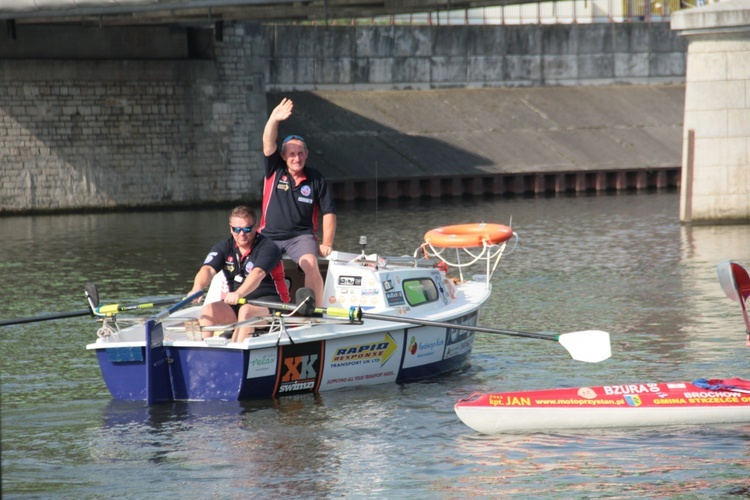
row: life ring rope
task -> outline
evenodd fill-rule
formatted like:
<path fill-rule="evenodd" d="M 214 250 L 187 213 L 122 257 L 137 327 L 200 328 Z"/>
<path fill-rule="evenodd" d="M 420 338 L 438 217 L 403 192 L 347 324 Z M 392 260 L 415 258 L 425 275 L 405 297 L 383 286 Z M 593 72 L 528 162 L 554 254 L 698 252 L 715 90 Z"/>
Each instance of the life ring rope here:
<path fill-rule="evenodd" d="M 431 257 L 436 257 L 451 267 L 462 268 L 470 266 L 483 259 L 487 259 L 491 260 L 502 255 L 506 247 L 506 243 L 499 245 L 485 245 L 480 252 L 476 253 L 471 252 L 468 248 L 455 248 L 458 255 L 458 250 L 462 250 L 469 255 L 470 260 L 466 262 L 462 262 L 457 258 L 457 262 L 450 262 L 443 254 L 452 249 L 444 248 L 436 248 L 428 243 L 424 243 L 422 247 L 426 247 L 428 250 L 423 250 L 426 256 Z M 492 247 L 498 247 L 493 253 L 491 250 Z"/>
<path fill-rule="evenodd" d="M 518 236 L 509 226 L 482 223 L 448 226 L 434 229 L 425 233 L 424 242 L 415 252 L 415 258 L 420 251 L 428 258 L 433 257 L 437 258 L 449 266 L 458 268 L 460 275 L 460 279 L 463 283 L 463 269 L 482 260 L 486 263 L 487 286 L 498 265 L 500 260 L 504 253 L 509 240 L 515 239 L 514 244 L 509 253 L 513 252 L 518 243 Z M 455 263 L 443 256 L 448 249 L 455 249 L 456 255 Z M 460 252 L 465 252 L 469 257 L 469 261 L 461 263 Z M 474 250 L 481 247 L 480 251 Z M 490 265 L 494 259 L 494 265 Z"/>

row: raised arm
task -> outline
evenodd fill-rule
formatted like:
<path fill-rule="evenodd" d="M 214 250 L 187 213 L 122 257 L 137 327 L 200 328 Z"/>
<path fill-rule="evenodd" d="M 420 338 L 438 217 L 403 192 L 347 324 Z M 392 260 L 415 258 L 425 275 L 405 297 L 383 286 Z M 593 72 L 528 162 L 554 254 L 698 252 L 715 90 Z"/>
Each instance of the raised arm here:
<path fill-rule="evenodd" d="M 278 128 L 280 122 L 286 120 L 291 116 L 293 109 L 293 102 L 289 99 L 283 98 L 280 104 L 276 106 L 270 115 L 263 132 L 263 152 L 265 156 L 269 156 L 275 152 L 277 148 Z"/>

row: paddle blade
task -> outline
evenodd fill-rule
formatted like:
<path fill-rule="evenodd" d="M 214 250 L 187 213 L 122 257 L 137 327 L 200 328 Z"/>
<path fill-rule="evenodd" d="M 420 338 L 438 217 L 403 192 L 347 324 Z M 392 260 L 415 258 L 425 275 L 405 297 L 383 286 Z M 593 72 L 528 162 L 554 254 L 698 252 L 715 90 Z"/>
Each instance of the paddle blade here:
<path fill-rule="evenodd" d="M 561 334 L 558 338 L 559 343 L 567 349 L 573 359 L 579 361 L 596 363 L 607 359 L 611 357 L 611 351 L 610 336 L 608 332 L 593 330 Z"/>
<path fill-rule="evenodd" d="M 100 303 L 97 286 L 90 282 L 87 282 L 84 287 L 85 294 L 88 301 L 92 309 L 92 314 L 95 309 L 96 310 Z"/>
<path fill-rule="evenodd" d="M 732 300 L 742 304 L 750 295 L 750 277 L 745 269 L 738 263 L 727 260 L 717 263 L 717 272 L 720 284 L 727 297 Z"/>
<path fill-rule="evenodd" d="M 301 288 L 296 291 L 295 298 L 296 304 L 299 306 L 303 306 L 299 310 L 300 315 L 308 317 L 312 315 L 315 309 L 315 300 L 314 291 L 309 288 Z"/>

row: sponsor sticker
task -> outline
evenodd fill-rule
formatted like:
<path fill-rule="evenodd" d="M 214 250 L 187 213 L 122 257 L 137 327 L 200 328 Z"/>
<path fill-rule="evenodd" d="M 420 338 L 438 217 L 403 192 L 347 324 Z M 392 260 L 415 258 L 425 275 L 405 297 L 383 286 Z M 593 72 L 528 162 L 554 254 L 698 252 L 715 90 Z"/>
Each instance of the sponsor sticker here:
<path fill-rule="evenodd" d="M 338 281 L 339 286 L 355 286 L 359 287 L 362 283 L 362 276 L 339 276 Z"/>
<path fill-rule="evenodd" d="M 296 394 L 314 392 L 316 388 L 321 371 L 322 342 L 311 342 L 303 344 L 297 344 L 281 347 L 278 379 L 277 394 Z"/>
<path fill-rule="evenodd" d="M 247 379 L 273 375 L 276 371 L 277 359 L 277 350 L 274 346 L 273 348 L 259 349 L 250 351 L 247 370 Z"/>
<path fill-rule="evenodd" d="M 401 305 L 405 304 L 405 302 L 402 292 L 398 291 L 391 291 L 386 293 L 386 298 L 389 306 L 394 306 Z"/>

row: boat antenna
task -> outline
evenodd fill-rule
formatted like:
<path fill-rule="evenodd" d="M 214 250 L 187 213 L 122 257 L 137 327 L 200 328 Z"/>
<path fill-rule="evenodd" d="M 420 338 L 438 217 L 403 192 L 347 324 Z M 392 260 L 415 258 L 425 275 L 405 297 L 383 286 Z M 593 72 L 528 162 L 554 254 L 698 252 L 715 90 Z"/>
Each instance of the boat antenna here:
<path fill-rule="evenodd" d="M 378 162 L 376 158 L 375 163 L 375 182 L 376 180 L 375 187 L 375 215 L 376 225 L 377 227 L 378 219 L 378 202 L 379 198 L 378 191 Z"/>

